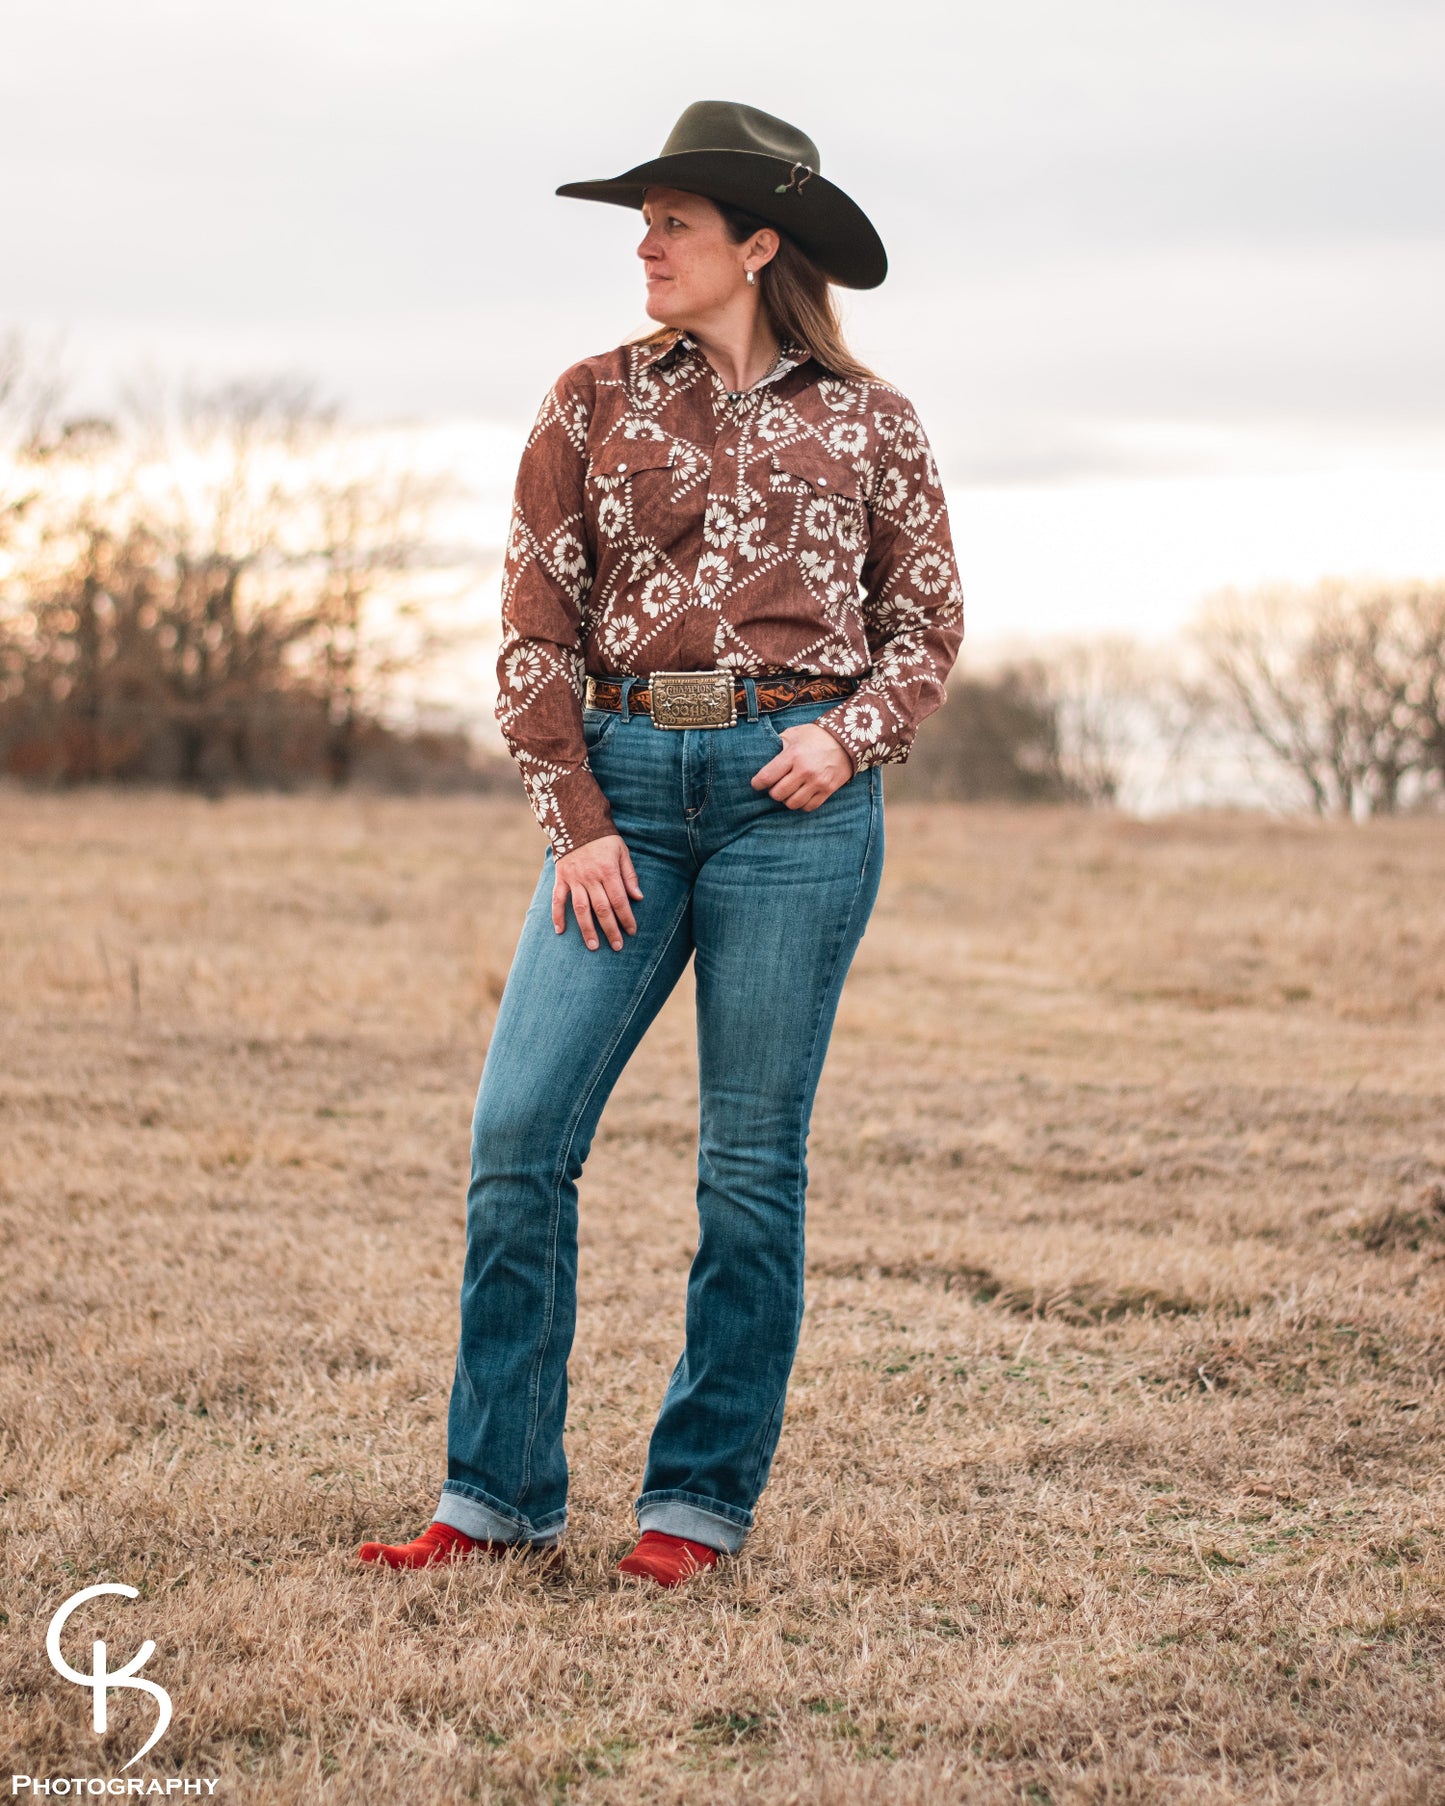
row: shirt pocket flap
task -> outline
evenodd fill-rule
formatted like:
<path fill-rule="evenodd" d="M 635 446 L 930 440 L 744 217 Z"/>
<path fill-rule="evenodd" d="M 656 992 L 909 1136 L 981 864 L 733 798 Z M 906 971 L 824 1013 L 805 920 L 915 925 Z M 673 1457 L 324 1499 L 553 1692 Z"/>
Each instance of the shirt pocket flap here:
<path fill-rule="evenodd" d="M 603 448 L 594 467 L 600 475 L 625 477 L 636 471 L 671 467 L 675 457 L 676 443 L 671 437 L 630 439 L 615 435 Z"/>
<path fill-rule="evenodd" d="M 820 492 L 850 499 L 859 499 L 862 494 L 862 480 L 858 472 L 810 441 L 805 440 L 772 449 L 771 458 L 774 471 L 787 476 L 803 479 Z"/>

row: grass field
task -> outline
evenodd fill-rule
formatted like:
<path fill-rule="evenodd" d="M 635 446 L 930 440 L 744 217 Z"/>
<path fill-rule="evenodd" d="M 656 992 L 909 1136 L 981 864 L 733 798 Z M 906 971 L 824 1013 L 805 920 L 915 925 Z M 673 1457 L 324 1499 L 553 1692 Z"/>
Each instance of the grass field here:
<path fill-rule="evenodd" d="M 610 1103 L 583 1184 L 582 1313 L 572 1371 L 570 1565 L 553 1578 L 515 1562 L 395 1576 L 356 1566 L 360 1540 L 414 1535 L 436 1502 L 455 1343 L 468 1121 L 489 1028 L 542 844 L 520 802 L 26 797 L 0 792 L 0 1239 L 5 1267 L 0 1439 L 6 1572 L 0 1640 L 6 1774 L 115 1775 L 155 1721 L 149 1699 L 113 1694 L 108 1739 L 45 1658 L 45 1623 L 64 1596 L 102 1579 L 141 1589 L 75 1619 L 65 1648 L 83 1669 L 96 1634 L 119 1665 L 149 1636 L 176 1719 L 137 1773 L 218 1776 L 220 1802 L 757 1802 L 759 1806 L 1046 1802 L 1437 1802 L 1445 1800 L 1445 1316 L 1445 822 L 1331 828 L 1236 818 L 1165 821 L 890 805 L 884 891 L 847 987 L 812 1129 L 808 1317 L 775 1473 L 745 1555 L 674 1595 L 617 1582 L 648 1431 L 678 1344 L 692 1227 L 695 1108 L 690 977 L 655 1026 Z"/>

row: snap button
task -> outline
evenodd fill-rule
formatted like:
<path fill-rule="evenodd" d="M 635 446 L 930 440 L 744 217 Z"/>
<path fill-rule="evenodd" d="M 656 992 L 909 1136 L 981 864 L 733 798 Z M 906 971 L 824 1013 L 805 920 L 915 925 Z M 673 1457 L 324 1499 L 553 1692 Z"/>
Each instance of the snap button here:
<path fill-rule="evenodd" d="M 726 455 L 733 456 L 735 451 L 730 447 L 726 449 Z"/>
<path fill-rule="evenodd" d="M 819 482 L 820 486 L 827 487 L 827 479 L 819 477 Z"/>
<path fill-rule="evenodd" d="M 619 471 L 625 471 L 627 467 L 626 462 L 619 462 L 617 467 Z"/>

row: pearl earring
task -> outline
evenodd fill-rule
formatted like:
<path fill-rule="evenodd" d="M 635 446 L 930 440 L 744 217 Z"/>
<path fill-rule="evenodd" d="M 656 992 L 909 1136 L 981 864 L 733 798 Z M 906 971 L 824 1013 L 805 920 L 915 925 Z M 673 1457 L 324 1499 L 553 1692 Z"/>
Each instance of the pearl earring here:
<path fill-rule="evenodd" d="M 749 284 L 754 284 L 755 280 L 754 272 L 750 269 L 746 271 L 746 279 Z"/>

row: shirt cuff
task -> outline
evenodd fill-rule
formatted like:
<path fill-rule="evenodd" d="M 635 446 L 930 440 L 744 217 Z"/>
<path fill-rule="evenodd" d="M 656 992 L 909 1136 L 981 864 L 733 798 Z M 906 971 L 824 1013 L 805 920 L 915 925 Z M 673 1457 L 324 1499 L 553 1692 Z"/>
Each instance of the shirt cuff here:
<path fill-rule="evenodd" d="M 912 736 L 898 726 L 896 713 L 873 687 L 865 685 L 814 721 L 829 731 L 849 753 L 854 765 L 854 775 L 871 766 L 887 762 L 906 762 Z"/>
<path fill-rule="evenodd" d="M 607 798 L 590 769 L 583 768 L 560 774 L 546 768 L 522 766 L 522 782 L 535 816 L 546 833 L 555 857 L 560 857 L 597 838 L 617 833 Z"/>

